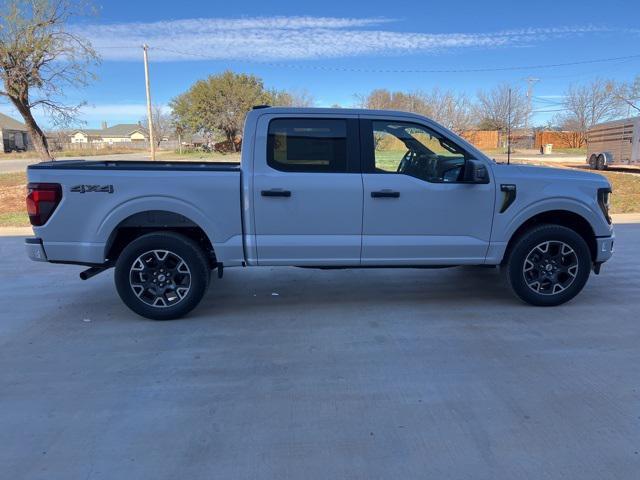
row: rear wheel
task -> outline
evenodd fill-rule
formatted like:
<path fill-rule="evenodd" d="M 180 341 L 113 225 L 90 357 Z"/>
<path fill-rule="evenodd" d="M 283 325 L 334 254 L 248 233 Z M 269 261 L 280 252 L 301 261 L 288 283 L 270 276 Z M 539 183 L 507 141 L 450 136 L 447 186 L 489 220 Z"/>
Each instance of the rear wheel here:
<path fill-rule="evenodd" d="M 209 283 L 210 269 L 206 258 L 200 246 L 187 237 L 171 232 L 157 232 L 144 235 L 131 242 L 121 253 L 116 263 L 115 272 L 115 282 L 118 293 L 122 300 L 131 310 L 144 317 L 156 320 L 165 320 L 178 318 L 186 314 L 196 307 L 205 293 Z"/>
<path fill-rule="evenodd" d="M 591 268 L 591 258 L 588 246 L 583 238 L 573 230 L 559 225 L 541 225 L 530 230 L 522 235 L 511 250 L 506 268 L 508 281 L 518 297 L 530 304 L 540 306 L 552 306 L 564 303 L 575 297 L 583 288 L 589 276 Z"/>

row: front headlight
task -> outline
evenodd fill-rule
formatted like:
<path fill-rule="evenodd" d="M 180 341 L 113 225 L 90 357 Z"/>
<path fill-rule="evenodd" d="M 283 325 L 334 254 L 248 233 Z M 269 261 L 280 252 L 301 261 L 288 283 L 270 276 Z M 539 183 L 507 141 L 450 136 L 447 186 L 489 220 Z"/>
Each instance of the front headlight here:
<path fill-rule="evenodd" d="M 611 187 L 602 188 L 598 189 L 597 194 L 598 203 L 608 223 L 611 224 L 612 221 L 609 213 L 610 205 L 610 196 L 612 192 Z"/>

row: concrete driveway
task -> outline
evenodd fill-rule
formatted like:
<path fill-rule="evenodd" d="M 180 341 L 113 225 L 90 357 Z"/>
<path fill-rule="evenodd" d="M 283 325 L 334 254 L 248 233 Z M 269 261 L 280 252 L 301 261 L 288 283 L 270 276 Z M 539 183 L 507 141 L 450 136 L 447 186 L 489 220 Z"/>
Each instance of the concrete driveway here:
<path fill-rule="evenodd" d="M 31 263 L 25 259 L 20 237 L 0 237 L 1 270 L 0 379 L 0 461 L 3 479 L 286 479 L 637 479 L 640 461 L 640 225 L 620 225 L 615 257 L 572 303 L 556 308 L 534 308 L 518 303 L 491 269 L 317 271 L 297 269 L 228 269 L 223 280 L 215 280 L 203 304 L 186 320 L 156 323 L 133 315 L 121 304 L 112 285 L 111 271 L 84 283 L 77 278 L 80 267 Z"/>

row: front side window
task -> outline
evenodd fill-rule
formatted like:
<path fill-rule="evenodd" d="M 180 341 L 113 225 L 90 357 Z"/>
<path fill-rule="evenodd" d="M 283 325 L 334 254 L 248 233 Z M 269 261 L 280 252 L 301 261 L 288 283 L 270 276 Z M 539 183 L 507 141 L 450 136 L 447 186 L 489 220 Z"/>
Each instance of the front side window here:
<path fill-rule="evenodd" d="M 325 172 L 329 173 L 346 172 L 347 168 L 347 120 L 333 119 L 293 119 L 275 119 L 270 122 L 268 131 L 267 152 L 267 164 L 277 170 L 293 172 Z"/>
<path fill-rule="evenodd" d="M 445 137 L 421 125 L 406 122 L 384 121 L 372 121 L 375 162 L 375 172 L 380 173 L 395 173 L 409 175 L 425 181 L 437 183 L 446 183 L 462 181 L 465 163 L 470 157 L 466 152 Z"/>

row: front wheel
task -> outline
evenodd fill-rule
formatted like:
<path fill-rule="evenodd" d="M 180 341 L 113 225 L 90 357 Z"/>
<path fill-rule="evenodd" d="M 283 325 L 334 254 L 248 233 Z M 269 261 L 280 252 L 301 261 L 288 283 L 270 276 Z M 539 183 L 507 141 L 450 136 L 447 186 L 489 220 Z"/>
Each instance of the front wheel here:
<path fill-rule="evenodd" d="M 510 252 L 506 268 L 507 278 L 515 294 L 527 303 L 538 306 L 553 306 L 562 304 L 574 298 L 583 288 L 589 276 L 591 268 L 591 258 L 588 246 L 583 238 L 573 230 L 559 225 L 541 225 L 526 232 L 518 240 Z"/>
<path fill-rule="evenodd" d="M 122 252 L 118 258 L 115 268 L 115 282 L 118 293 L 124 303 L 136 313 L 144 317 L 156 320 L 167 320 L 182 317 L 196 307 L 202 298 L 208 286 L 210 270 L 207 260 L 199 245 L 187 237 L 171 232 L 156 232 L 143 235 L 131 242 Z"/>

